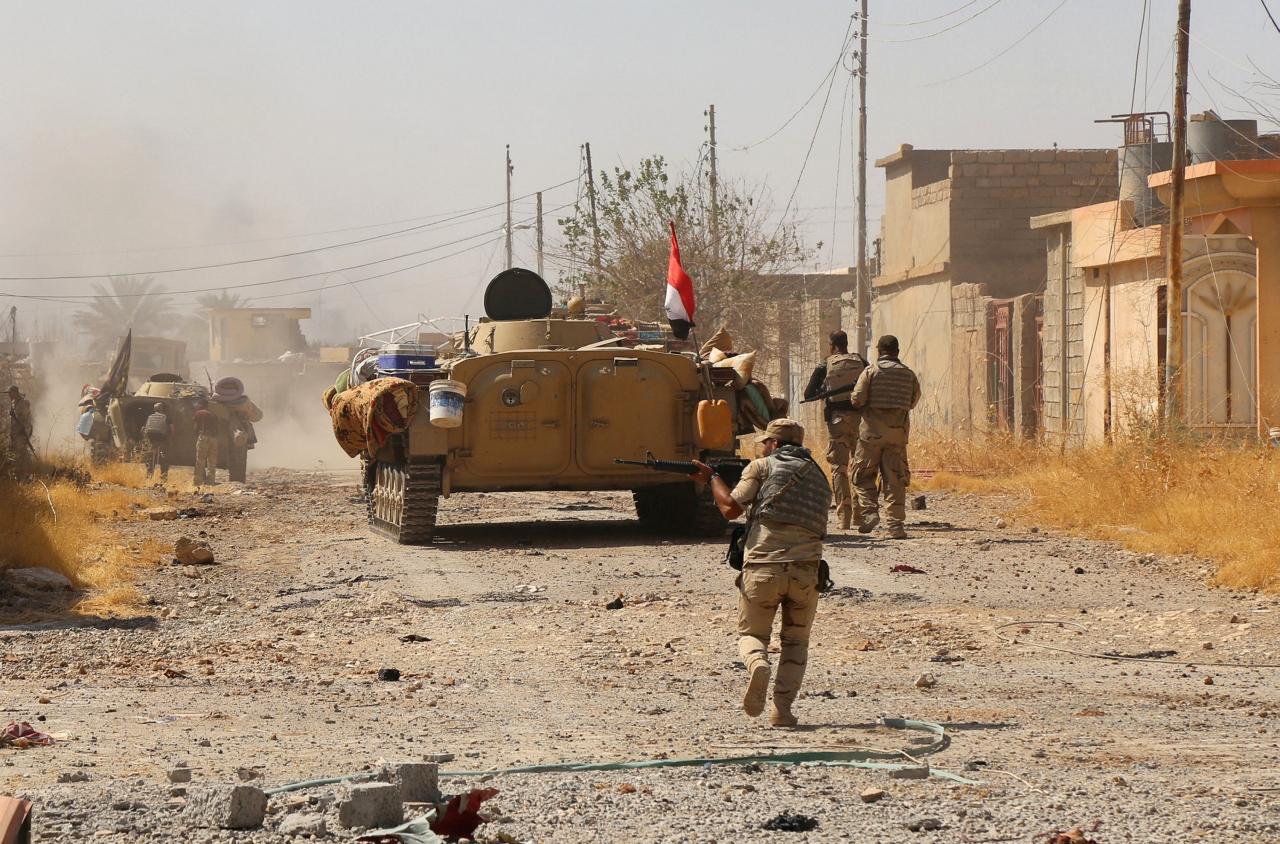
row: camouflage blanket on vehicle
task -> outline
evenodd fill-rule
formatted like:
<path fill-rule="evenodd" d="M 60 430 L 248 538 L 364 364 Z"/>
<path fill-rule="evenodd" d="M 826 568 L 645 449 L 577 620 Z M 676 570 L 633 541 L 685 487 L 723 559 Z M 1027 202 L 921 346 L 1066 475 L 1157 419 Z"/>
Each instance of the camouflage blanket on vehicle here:
<path fill-rule="evenodd" d="M 402 432 L 410 425 L 418 410 L 419 391 L 417 386 L 406 380 L 388 377 L 374 380 L 336 394 L 329 408 L 335 437 L 338 443 L 349 456 L 354 457 L 362 453 L 374 454 L 391 434 Z"/>

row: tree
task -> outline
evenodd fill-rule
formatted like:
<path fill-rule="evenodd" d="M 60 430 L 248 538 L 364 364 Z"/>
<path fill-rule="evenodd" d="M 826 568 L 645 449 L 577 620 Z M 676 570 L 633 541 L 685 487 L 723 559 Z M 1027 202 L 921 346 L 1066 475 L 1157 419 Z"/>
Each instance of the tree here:
<path fill-rule="evenodd" d="M 156 283 L 152 277 L 139 278 L 127 275 L 110 276 L 107 284 L 93 284 L 95 299 L 83 309 L 75 312 L 74 322 L 89 338 L 91 354 L 109 354 L 115 348 L 119 338 L 132 329 L 136 335 L 164 335 L 173 332 L 176 315 L 172 303 L 163 286 Z"/>
<path fill-rule="evenodd" d="M 249 300 L 237 294 L 225 290 L 214 293 L 206 293 L 195 298 L 201 318 L 206 310 L 224 310 L 242 308 L 247 306 Z"/>
<path fill-rule="evenodd" d="M 644 158 L 635 170 L 620 168 L 599 174 L 595 197 L 599 226 L 600 274 L 594 277 L 595 243 L 588 196 L 584 195 L 575 205 L 571 216 L 558 220 L 564 239 L 564 260 L 571 268 L 562 281 L 562 292 L 584 290 L 617 305 L 621 314 L 638 319 L 661 319 L 669 250 L 668 220 L 675 222 L 683 265 L 694 280 L 697 299 L 696 320 L 705 338 L 721 323 L 750 339 L 754 334 L 750 327 L 759 320 L 759 303 L 771 295 L 768 276 L 793 271 L 815 252 L 801 244 L 795 222 L 770 223 L 772 209 L 764 190 L 722 179 L 718 186 L 716 227 L 712 226 L 709 191 L 705 180 L 693 172 L 671 176 L 663 156 Z M 718 262 L 712 233 L 719 231 Z"/>

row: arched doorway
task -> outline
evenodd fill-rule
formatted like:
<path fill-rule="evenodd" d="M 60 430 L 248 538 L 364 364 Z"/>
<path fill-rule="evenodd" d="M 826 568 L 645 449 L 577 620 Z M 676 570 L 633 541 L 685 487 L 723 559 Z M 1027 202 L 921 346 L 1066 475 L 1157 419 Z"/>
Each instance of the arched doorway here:
<path fill-rule="evenodd" d="M 1256 352 L 1257 332 L 1257 288 L 1255 255 L 1247 252 L 1209 252 L 1185 262 L 1185 377 L 1187 422 L 1191 427 L 1252 429 L 1256 424 L 1257 390 Z"/>

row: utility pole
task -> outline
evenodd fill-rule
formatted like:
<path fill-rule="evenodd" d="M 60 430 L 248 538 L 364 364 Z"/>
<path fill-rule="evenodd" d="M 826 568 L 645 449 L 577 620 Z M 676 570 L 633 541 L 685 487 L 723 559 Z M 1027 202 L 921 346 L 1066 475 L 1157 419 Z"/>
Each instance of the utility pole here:
<path fill-rule="evenodd" d="M 857 206 L 856 235 L 856 277 L 855 304 L 856 324 L 854 333 L 857 352 L 865 356 L 868 348 L 867 325 L 870 302 L 870 286 L 867 276 L 866 191 L 866 160 L 867 126 L 866 95 L 868 0 L 861 0 L 860 27 L 860 44 L 857 56 L 858 94 L 858 145 L 857 152 L 858 170 L 855 202 Z"/>
<path fill-rule="evenodd" d="M 706 113 L 709 120 L 708 126 L 709 136 L 709 181 L 712 248 L 715 268 L 718 270 L 721 258 L 718 208 L 718 181 L 715 106 L 710 104 Z"/>
<path fill-rule="evenodd" d="M 509 143 L 506 147 L 506 214 L 505 235 L 506 269 L 513 268 L 513 241 L 512 200 L 512 181 L 513 167 L 510 155 Z"/>
<path fill-rule="evenodd" d="M 598 293 L 600 279 L 602 274 L 600 239 L 597 215 L 596 194 L 590 144 L 586 142 L 584 146 L 588 180 L 588 195 L 593 237 L 593 281 L 595 289 L 592 293 Z"/>
<path fill-rule="evenodd" d="M 1183 420 L 1184 390 L 1183 368 L 1184 354 L 1184 336 L 1182 314 L 1183 288 L 1183 247 L 1187 117 L 1187 82 L 1189 51 L 1190 0 L 1179 0 L 1176 40 L 1175 90 L 1172 133 L 1173 153 L 1171 180 L 1170 220 L 1167 258 L 1166 324 L 1167 334 L 1165 368 L 1164 413 L 1166 424 L 1172 426 Z"/>
<path fill-rule="evenodd" d="M 543 195 L 540 190 L 536 195 L 536 267 L 538 275 L 542 276 L 544 272 L 543 207 Z"/>

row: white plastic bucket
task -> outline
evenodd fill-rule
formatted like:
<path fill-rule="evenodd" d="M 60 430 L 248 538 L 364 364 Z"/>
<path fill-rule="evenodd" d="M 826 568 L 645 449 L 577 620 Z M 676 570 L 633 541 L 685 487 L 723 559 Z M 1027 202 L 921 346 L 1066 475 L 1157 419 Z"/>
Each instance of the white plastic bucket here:
<path fill-rule="evenodd" d="M 457 381 L 445 379 L 431 382 L 429 389 L 430 422 L 435 426 L 445 428 L 459 427 L 462 423 L 464 401 L 466 394 L 466 384 Z"/>

